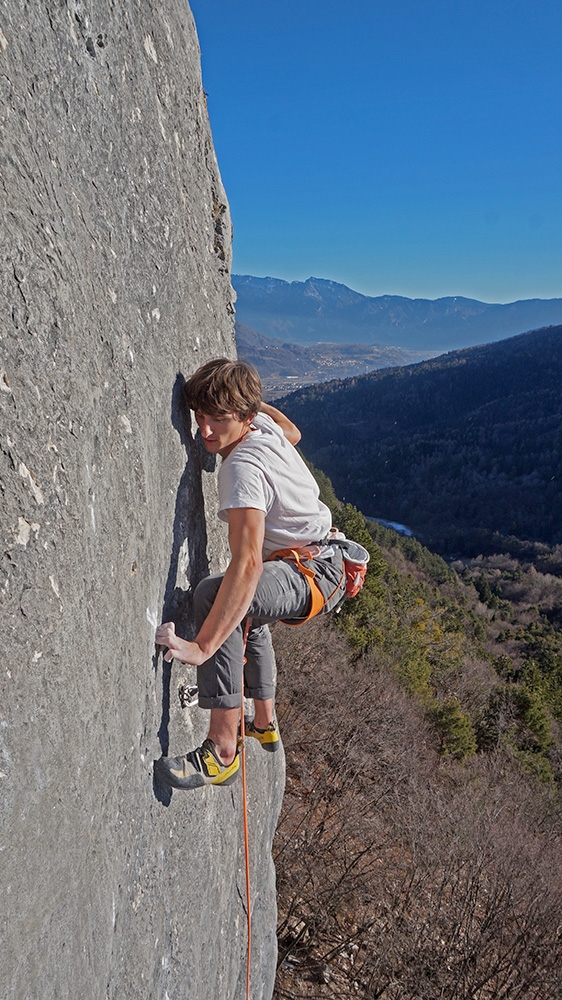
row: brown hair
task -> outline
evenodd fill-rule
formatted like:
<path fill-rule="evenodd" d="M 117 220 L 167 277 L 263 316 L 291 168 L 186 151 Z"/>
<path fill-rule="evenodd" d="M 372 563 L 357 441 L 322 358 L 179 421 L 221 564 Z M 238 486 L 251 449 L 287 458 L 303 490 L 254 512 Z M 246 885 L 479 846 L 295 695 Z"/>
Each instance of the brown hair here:
<path fill-rule="evenodd" d="M 188 407 L 211 416 L 218 416 L 228 413 L 234 413 L 239 420 L 246 420 L 258 412 L 262 397 L 261 381 L 255 367 L 245 362 L 222 358 L 209 361 L 199 368 L 184 385 L 184 398 Z"/>

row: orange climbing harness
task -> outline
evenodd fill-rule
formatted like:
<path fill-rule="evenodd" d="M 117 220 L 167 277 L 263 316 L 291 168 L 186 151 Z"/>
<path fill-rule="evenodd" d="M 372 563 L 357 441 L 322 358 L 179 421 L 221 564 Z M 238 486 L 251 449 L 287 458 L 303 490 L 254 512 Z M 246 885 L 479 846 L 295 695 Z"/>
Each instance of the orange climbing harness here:
<path fill-rule="evenodd" d="M 284 624 L 296 626 L 303 624 L 320 613 L 339 589 L 344 578 L 344 574 L 342 571 L 342 577 L 330 595 L 325 595 L 320 588 L 316 579 L 316 573 L 314 569 L 306 565 L 304 561 L 312 561 L 320 552 L 320 546 L 306 548 L 289 548 L 277 550 L 270 555 L 267 561 L 278 559 L 294 562 L 299 570 L 305 577 L 309 586 L 311 597 L 311 602 L 309 610 L 306 616 L 297 620 L 283 620 Z"/>
<path fill-rule="evenodd" d="M 357 595 L 362 588 L 365 580 L 369 558 L 369 553 L 362 545 L 349 539 L 336 528 L 332 528 L 323 543 L 297 548 L 289 548 L 277 550 L 268 557 L 268 561 L 278 559 L 294 562 L 299 571 L 305 576 L 309 586 L 311 597 L 310 607 L 307 615 L 302 618 L 282 621 L 288 625 L 300 625 L 324 611 L 339 611 L 344 601 Z M 324 545 L 338 547 L 342 554 L 342 576 L 330 593 L 325 593 L 319 583 L 313 561 L 321 555 Z M 329 587 L 328 580 L 322 582 Z"/>

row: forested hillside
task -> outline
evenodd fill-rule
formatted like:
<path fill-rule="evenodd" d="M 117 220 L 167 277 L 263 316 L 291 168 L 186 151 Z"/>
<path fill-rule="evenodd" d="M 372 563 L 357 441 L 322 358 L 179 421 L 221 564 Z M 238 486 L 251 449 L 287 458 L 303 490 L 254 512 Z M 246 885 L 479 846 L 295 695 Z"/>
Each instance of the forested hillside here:
<path fill-rule="evenodd" d="M 544 572 L 527 561 L 498 556 L 448 564 L 417 542 L 366 521 L 358 511 L 337 501 L 327 477 L 315 472 L 338 525 L 370 549 L 371 561 L 365 589 L 334 618 L 317 620 L 301 630 L 275 626 L 274 637 L 279 666 L 278 713 L 287 756 L 287 792 L 275 845 L 279 900 L 280 965 L 276 993 L 277 999 L 320 998 L 374 1000 L 560 1000 L 562 993 L 559 929 L 562 895 L 559 861 L 562 830 L 562 579 L 546 569 L 560 569 L 561 553 L 543 548 Z"/>
<path fill-rule="evenodd" d="M 535 331 L 493 344 L 457 351 L 426 362 L 354 378 L 307 387 L 284 398 L 279 404 L 302 429 L 302 452 L 331 478 L 338 496 L 358 506 L 366 515 L 406 524 L 429 546 L 451 556 L 513 550 L 516 539 L 552 545 L 562 542 L 562 326 Z"/>

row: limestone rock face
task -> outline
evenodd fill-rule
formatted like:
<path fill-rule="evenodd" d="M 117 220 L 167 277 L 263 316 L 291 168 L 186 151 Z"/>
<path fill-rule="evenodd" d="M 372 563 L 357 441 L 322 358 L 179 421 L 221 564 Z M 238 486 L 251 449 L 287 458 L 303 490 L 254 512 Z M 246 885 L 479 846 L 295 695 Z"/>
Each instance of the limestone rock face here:
<path fill-rule="evenodd" d="M 187 0 L 83 0 L 4 0 L 0 14 L 0 267 L 0 479 L 2 550 L 0 604 L 2 611 L 0 817 L 0 995 L 7 998 L 114 998 L 118 1000 L 236 1000 L 244 996 L 245 960 L 244 872 L 240 785 L 166 795 L 152 784 L 153 759 L 190 749 L 205 736 L 206 713 L 179 705 L 178 685 L 195 681 L 191 668 L 165 665 L 154 657 L 154 626 L 172 617 L 190 634 L 190 590 L 200 577 L 224 566 L 227 540 L 216 524 L 216 477 L 178 403 L 182 380 L 209 357 L 234 354 L 229 213 L 214 155 L 201 80 L 196 33 Z M 283 761 L 253 746 L 248 751 L 254 930 L 252 997 L 270 998 L 275 964 L 275 893 L 270 848 L 283 789 Z"/>

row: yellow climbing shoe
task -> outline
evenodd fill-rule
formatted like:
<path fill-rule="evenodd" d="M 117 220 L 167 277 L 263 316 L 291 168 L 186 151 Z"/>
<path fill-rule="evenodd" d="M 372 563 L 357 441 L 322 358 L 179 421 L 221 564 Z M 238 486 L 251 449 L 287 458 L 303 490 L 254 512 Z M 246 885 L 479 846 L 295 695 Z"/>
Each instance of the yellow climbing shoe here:
<path fill-rule="evenodd" d="M 275 721 L 271 722 L 266 730 L 261 730 L 256 728 L 252 720 L 245 718 L 245 736 L 256 738 L 260 743 L 264 750 L 271 752 L 276 752 L 279 747 L 279 735 Z"/>
<path fill-rule="evenodd" d="M 155 763 L 154 770 L 155 778 L 161 783 L 178 789 L 190 789 L 207 785 L 229 785 L 236 779 L 240 766 L 240 759 L 238 751 L 232 762 L 226 765 L 221 761 L 216 751 L 216 747 L 212 740 L 206 739 L 200 747 L 186 754 L 175 757 L 161 758 Z"/>

